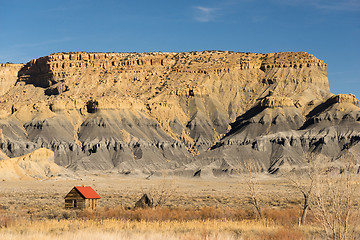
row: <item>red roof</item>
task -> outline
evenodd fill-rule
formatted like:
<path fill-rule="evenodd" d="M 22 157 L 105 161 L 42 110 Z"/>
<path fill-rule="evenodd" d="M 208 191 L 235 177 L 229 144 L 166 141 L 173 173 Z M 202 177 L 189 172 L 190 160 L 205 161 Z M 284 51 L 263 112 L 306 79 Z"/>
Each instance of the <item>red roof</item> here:
<path fill-rule="evenodd" d="M 100 199 L 101 197 L 89 186 L 75 186 L 75 188 L 84 198 L 89 199 Z"/>

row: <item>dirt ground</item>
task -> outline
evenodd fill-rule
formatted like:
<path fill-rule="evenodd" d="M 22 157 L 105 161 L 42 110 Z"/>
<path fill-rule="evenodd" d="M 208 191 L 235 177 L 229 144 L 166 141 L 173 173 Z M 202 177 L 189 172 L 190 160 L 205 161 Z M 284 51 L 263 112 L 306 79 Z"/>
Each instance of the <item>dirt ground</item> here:
<path fill-rule="evenodd" d="M 213 178 L 209 179 L 193 178 L 176 178 L 158 177 L 149 179 L 137 177 L 133 177 L 110 175 L 89 174 L 83 175 L 76 180 L 56 179 L 51 179 L 43 181 L 6 181 L 0 182 L 0 205 L 3 210 L 23 208 L 34 209 L 43 209 L 49 207 L 63 208 L 64 204 L 64 198 L 69 191 L 75 186 L 79 186 L 83 185 L 90 186 L 101 196 L 101 205 L 107 207 L 114 207 L 118 206 L 133 207 L 136 201 L 145 193 L 150 193 L 155 197 L 161 191 L 166 192 L 168 200 L 165 205 L 172 207 L 202 207 L 206 206 L 223 207 L 230 207 L 235 208 L 248 206 L 249 187 L 248 186 L 247 176 L 228 178 Z M 266 175 L 257 176 L 256 185 L 258 195 L 263 205 L 275 207 L 284 207 L 290 205 L 301 203 L 301 195 L 284 179 Z"/>
<path fill-rule="evenodd" d="M 43 181 L 0 181 L 0 239 L 23 239 L 32 235 L 31 239 L 65 239 L 90 239 L 88 232 L 92 232 L 91 239 L 104 239 L 104 235 L 112 239 L 203 239 L 204 231 L 208 239 L 236 239 L 241 238 L 248 239 L 321 239 L 326 235 L 319 222 L 310 215 L 308 218 L 309 224 L 300 228 L 298 224 L 298 218 L 301 212 L 302 195 L 287 179 L 261 173 L 251 180 L 256 191 L 261 206 L 265 211 L 266 219 L 258 220 L 254 208 L 249 202 L 250 193 L 249 188 L 250 175 L 241 175 L 236 177 L 218 178 L 189 178 L 155 177 L 150 178 L 119 175 L 91 174 L 79 173 L 77 178 L 59 179 L 50 179 Z M 93 218 L 93 212 L 68 210 L 64 210 L 64 197 L 75 186 L 91 186 L 101 197 L 101 208 L 97 212 L 97 218 Z M 165 208 L 142 209 L 140 221 L 133 217 L 140 212 L 131 209 L 144 193 L 148 193 L 156 199 L 163 192 L 166 199 Z M 208 221 L 188 219 L 184 221 L 170 220 L 161 220 L 167 209 L 174 210 L 170 216 L 189 211 L 204 216 Z M 217 218 L 218 212 L 232 211 L 232 217 L 239 220 L 227 219 L 228 214 L 223 214 L 221 218 Z M 355 205 L 359 206 L 360 187 L 354 193 Z M 127 214 L 124 218 L 112 219 L 113 214 Z M 356 236 L 360 236 L 360 229 L 354 227 Z M 169 228 L 165 231 L 162 224 L 168 224 Z M 180 224 L 178 230 L 173 228 L 174 224 Z M 359 218 L 351 220 L 357 222 Z M 205 231 L 206 226 L 210 228 Z M 149 221 L 145 219 L 155 219 Z M 96 233 L 99 237 L 95 238 Z"/>

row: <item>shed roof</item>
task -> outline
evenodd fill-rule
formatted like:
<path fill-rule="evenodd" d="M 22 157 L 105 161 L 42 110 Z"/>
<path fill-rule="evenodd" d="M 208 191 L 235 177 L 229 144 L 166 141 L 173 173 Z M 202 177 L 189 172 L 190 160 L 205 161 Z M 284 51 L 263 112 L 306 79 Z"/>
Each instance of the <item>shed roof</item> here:
<path fill-rule="evenodd" d="M 101 197 L 89 186 L 75 186 L 75 188 L 84 198 L 89 199 L 100 199 Z"/>

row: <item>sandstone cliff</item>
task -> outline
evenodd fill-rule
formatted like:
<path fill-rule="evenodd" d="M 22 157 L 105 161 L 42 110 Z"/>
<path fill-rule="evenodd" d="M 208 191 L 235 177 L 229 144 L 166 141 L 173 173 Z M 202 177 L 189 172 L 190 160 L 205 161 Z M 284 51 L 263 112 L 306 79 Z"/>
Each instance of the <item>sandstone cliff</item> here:
<path fill-rule="evenodd" d="M 335 138 L 329 141 L 338 146 L 327 155 L 332 158 L 339 157 L 345 145 L 349 147 L 357 144 L 359 133 L 359 112 L 358 101 L 353 95 L 340 95 L 334 96 L 330 93 L 326 72 L 326 63 L 305 52 L 261 54 L 213 51 L 184 53 L 57 53 L 33 60 L 24 65 L 3 66 L 14 71 L 0 71 L 0 80 L 8 85 L 0 93 L 0 127 L 2 131 L 0 150 L 9 157 L 19 156 L 40 147 L 51 149 L 55 152 L 55 162 L 72 169 L 102 169 L 127 173 L 140 171 L 148 173 L 163 169 L 170 169 L 175 173 L 192 173 L 207 166 L 212 173 L 222 172 L 237 168 L 250 158 L 256 158 L 260 169 L 273 172 L 286 160 L 291 163 L 301 163 L 303 152 L 315 151 L 313 139 L 327 128 L 340 128 L 332 134 L 342 134 L 343 126 L 347 128 L 341 141 Z M 295 139 L 285 148 L 286 139 Z M 298 141 L 296 149 L 292 146 Z M 282 147 L 286 150 L 274 150 Z"/>
<path fill-rule="evenodd" d="M 2 95 L 6 93 L 10 88 L 14 86 L 18 78 L 18 74 L 19 70 L 23 67 L 23 64 L 15 64 L 7 63 L 5 64 L 0 64 L 0 95 Z"/>
<path fill-rule="evenodd" d="M 54 155 L 53 151 L 46 149 L 38 149 L 33 152 L 19 157 L 3 160 L 0 161 L 0 180 L 32 180 L 47 179 L 55 176 L 55 175 L 63 173 L 65 170 L 61 167 L 54 163 Z"/>

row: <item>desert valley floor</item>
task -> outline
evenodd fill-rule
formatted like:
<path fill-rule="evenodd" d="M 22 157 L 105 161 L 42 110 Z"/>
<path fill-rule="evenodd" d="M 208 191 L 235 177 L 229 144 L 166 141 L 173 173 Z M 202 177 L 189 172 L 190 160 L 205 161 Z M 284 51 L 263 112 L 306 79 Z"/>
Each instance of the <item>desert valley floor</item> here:
<path fill-rule="evenodd" d="M 257 174 L 255 178 L 245 174 L 236 177 L 218 178 L 191 178 L 153 177 L 149 179 L 142 177 L 95 174 L 80 174 L 76 177 L 71 179 L 51 179 L 40 181 L 0 181 L 0 235 L 1 239 L 35 239 L 104 239 L 104 235 L 109 239 L 268 239 L 323 239 L 325 235 L 320 223 L 310 211 L 308 215 L 308 224 L 302 226 L 298 225 L 303 200 L 303 196 L 286 178 L 265 174 Z M 64 209 L 64 197 L 73 187 L 82 185 L 91 186 L 101 197 L 101 207 L 95 211 L 86 210 L 82 211 Z M 143 209 L 134 209 L 134 204 L 146 192 L 155 198 L 165 192 L 166 203 L 162 207 Z M 249 200 L 251 196 L 249 189 L 250 181 L 255 188 L 258 200 L 265 218 L 259 219 Z M 354 193 L 354 204 L 358 207 L 360 194 L 358 187 Z M 360 232 L 359 227 L 355 227 L 356 237 Z M 355 221 L 360 221 L 356 216 Z M 358 185 L 360 179 L 356 179 Z"/>

